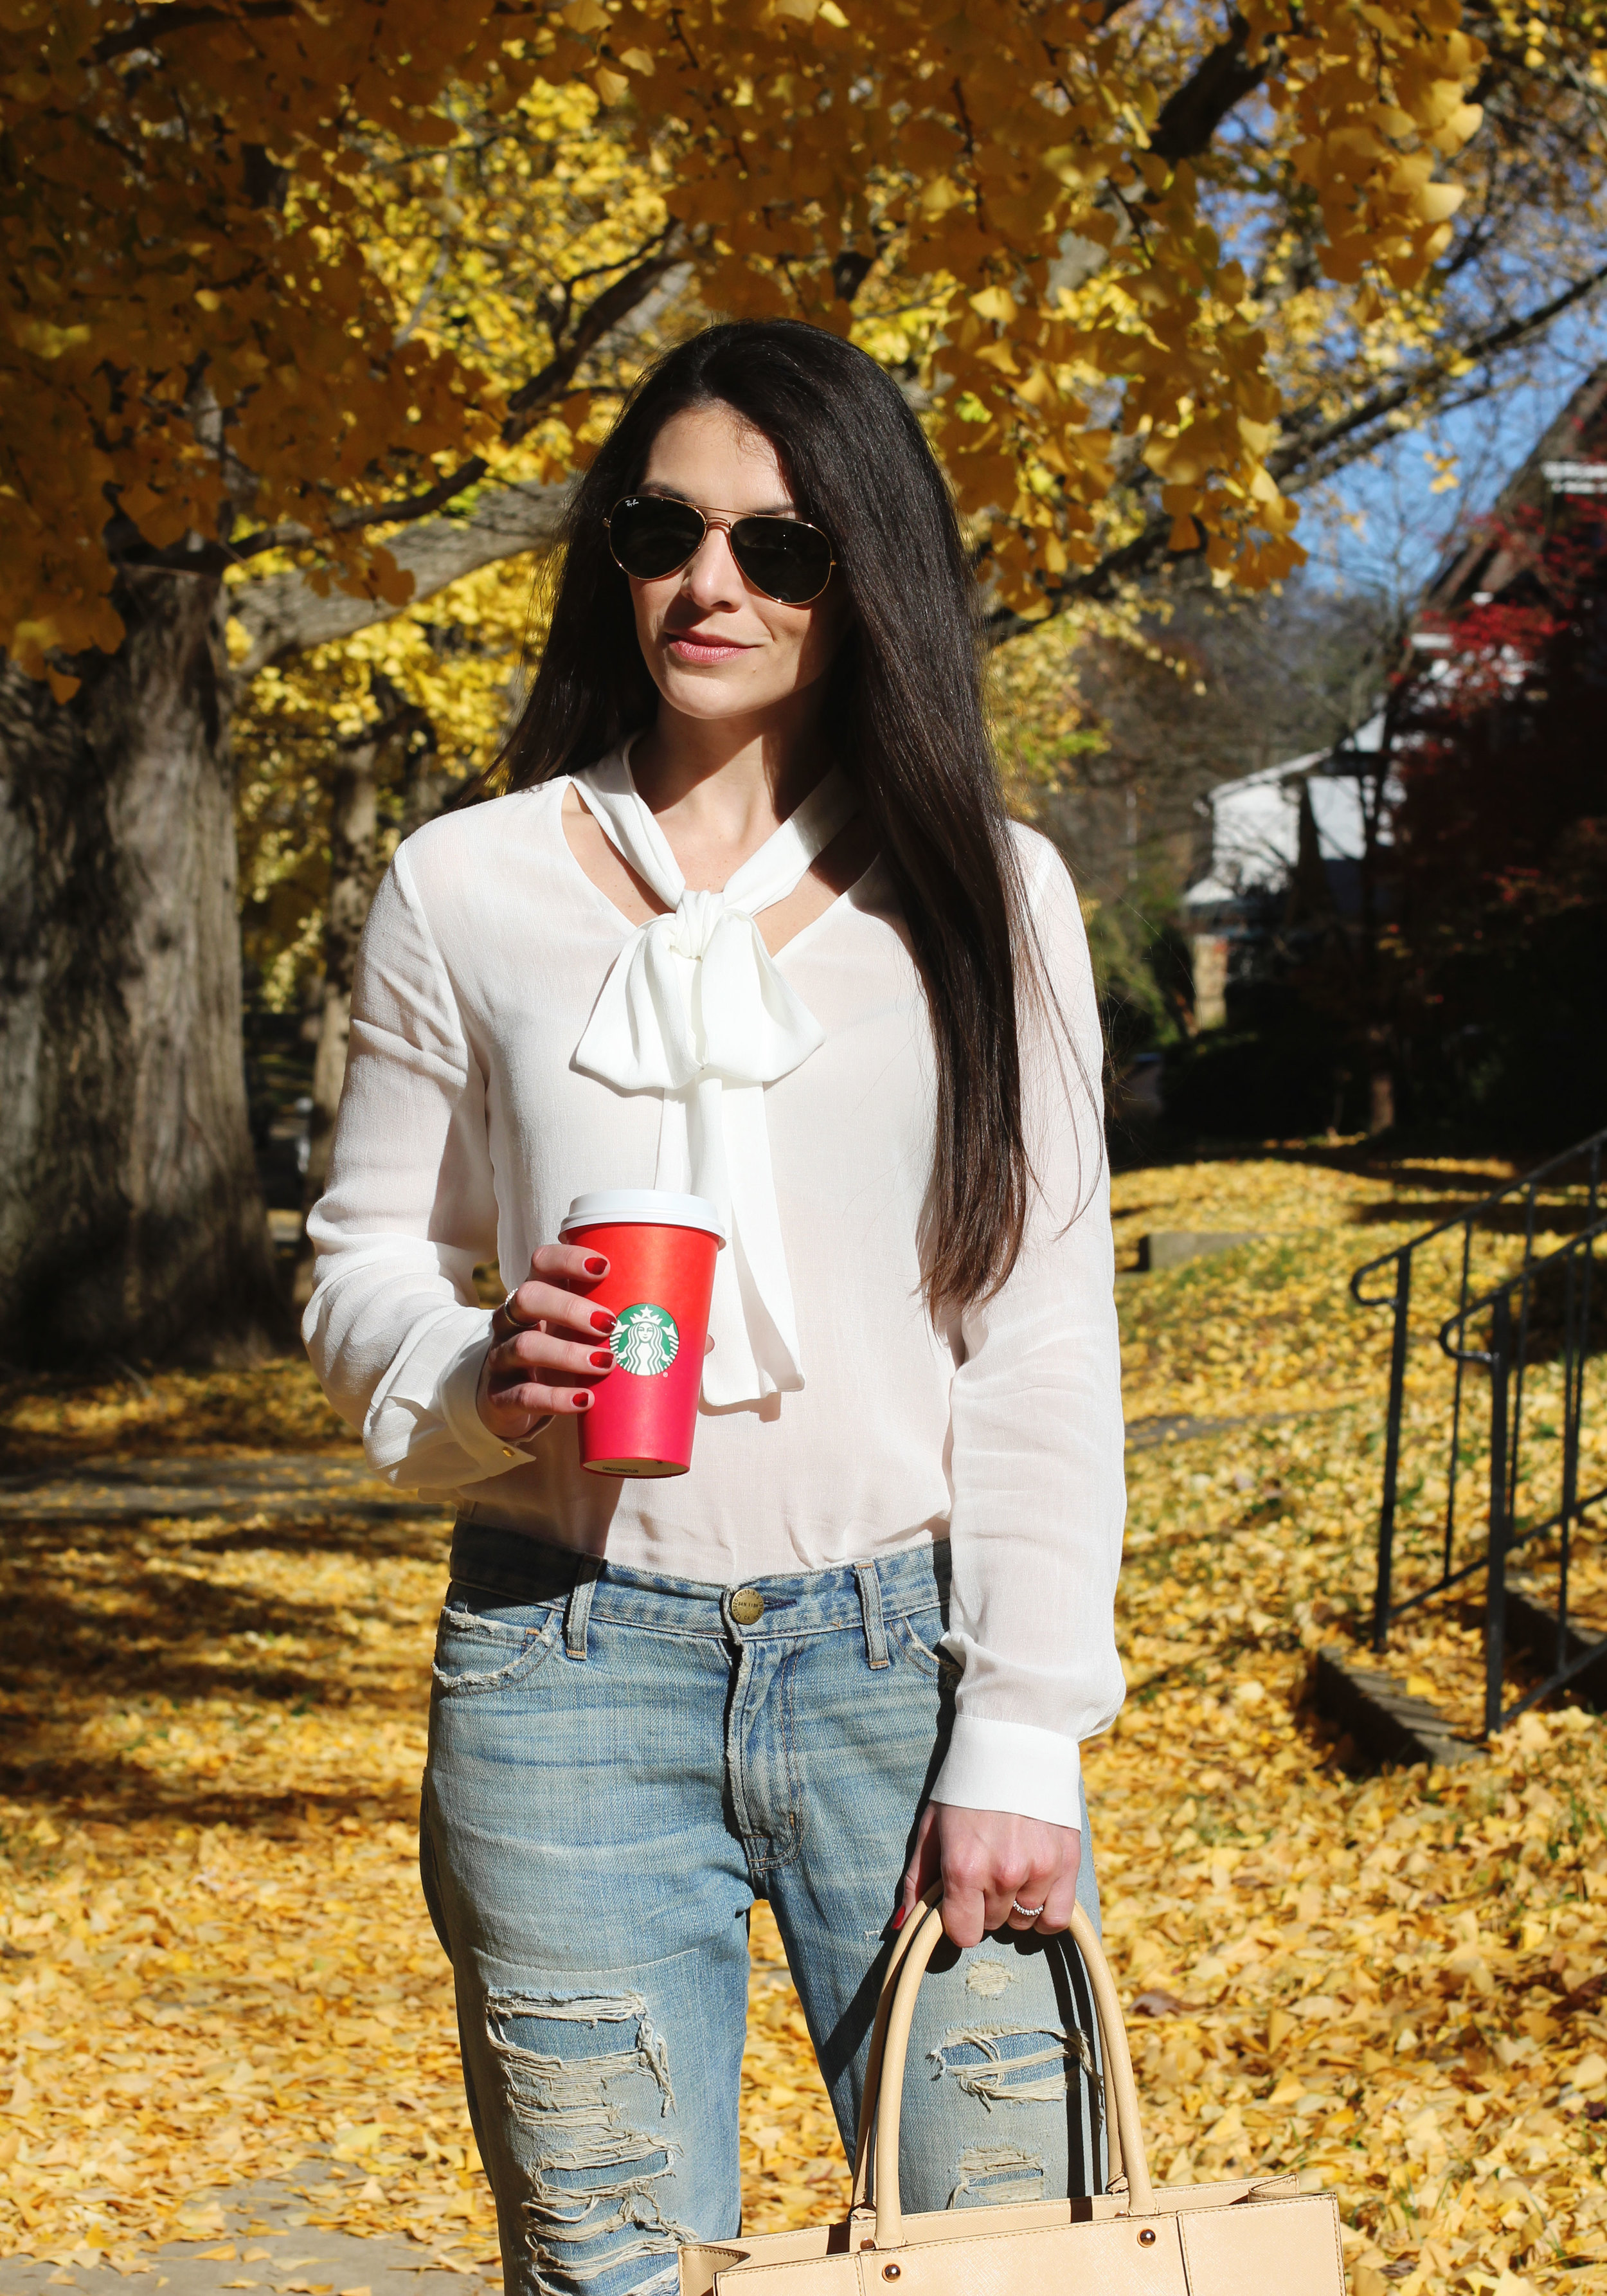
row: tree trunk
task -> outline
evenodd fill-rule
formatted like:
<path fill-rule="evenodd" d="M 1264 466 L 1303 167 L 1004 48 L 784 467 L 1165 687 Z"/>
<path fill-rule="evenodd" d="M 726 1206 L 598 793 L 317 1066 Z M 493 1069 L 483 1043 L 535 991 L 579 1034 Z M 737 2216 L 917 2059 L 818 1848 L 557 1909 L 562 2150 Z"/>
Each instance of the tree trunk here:
<path fill-rule="evenodd" d="M 371 691 L 384 715 L 340 744 L 331 785 L 330 870 L 325 912 L 324 978 L 303 1197 L 304 1223 L 326 1185 L 332 1137 L 345 1076 L 357 950 L 379 879 L 378 796 L 381 781 L 396 769 L 395 750 L 405 743 L 403 836 L 439 811 L 443 792 L 430 773 L 437 758 L 433 729 L 426 713 L 407 702 L 390 681 L 371 671 Z M 311 1297 L 315 1258 L 303 1226 L 293 1283 L 294 1303 L 299 1310 Z"/>
<path fill-rule="evenodd" d="M 0 1356 L 25 1363 L 86 1366 L 112 1357 L 220 1363 L 256 1360 L 288 1340 L 291 1325 L 277 1288 L 252 1154 L 241 1048 L 241 989 L 227 679 L 217 584 L 184 575 L 137 574 L 124 581 L 116 598 L 128 634 L 116 656 L 87 655 L 73 667 L 83 683 L 64 706 L 7 663 L 0 676 Z"/>

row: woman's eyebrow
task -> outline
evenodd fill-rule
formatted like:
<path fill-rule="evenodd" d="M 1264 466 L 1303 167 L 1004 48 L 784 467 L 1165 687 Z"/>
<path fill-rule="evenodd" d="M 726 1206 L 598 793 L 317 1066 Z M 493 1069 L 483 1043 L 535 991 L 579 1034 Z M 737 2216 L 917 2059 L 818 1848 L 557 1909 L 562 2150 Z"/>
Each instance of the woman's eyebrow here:
<path fill-rule="evenodd" d="M 666 484 L 656 482 L 644 482 L 639 490 L 642 495 L 686 503 L 689 506 L 697 507 L 682 491 Z M 798 515 L 797 505 L 790 501 L 761 509 L 749 511 L 734 514 L 742 517 L 758 516 L 793 517 Z"/>

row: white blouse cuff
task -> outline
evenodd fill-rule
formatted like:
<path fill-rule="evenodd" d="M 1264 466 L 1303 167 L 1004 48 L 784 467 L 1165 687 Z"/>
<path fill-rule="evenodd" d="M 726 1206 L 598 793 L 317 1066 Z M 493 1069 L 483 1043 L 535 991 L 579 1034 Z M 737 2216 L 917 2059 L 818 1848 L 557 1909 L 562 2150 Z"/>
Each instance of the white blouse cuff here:
<path fill-rule="evenodd" d="M 468 1341 L 442 1374 L 438 1390 L 439 1408 L 452 1439 L 476 1465 L 479 1480 L 529 1464 L 529 1453 L 505 1442 L 487 1426 L 476 1407 L 479 1382 L 489 1338 L 490 1318 L 485 1326 Z"/>
<path fill-rule="evenodd" d="M 1041 1727 L 960 1714 L 955 1718 L 948 1751 L 931 1795 L 933 1801 L 958 1807 L 1004 1812 L 1080 1830 L 1080 1760 L 1078 1742 Z"/>

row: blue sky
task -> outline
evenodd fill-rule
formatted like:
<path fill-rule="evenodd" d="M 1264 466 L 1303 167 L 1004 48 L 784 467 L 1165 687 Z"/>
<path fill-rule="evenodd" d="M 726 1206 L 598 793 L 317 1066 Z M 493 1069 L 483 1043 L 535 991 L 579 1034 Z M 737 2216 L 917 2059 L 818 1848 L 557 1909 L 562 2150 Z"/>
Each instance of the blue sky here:
<path fill-rule="evenodd" d="M 1562 321 L 1548 339 L 1521 352 L 1493 396 L 1423 428 L 1400 434 L 1382 454 L 1343 474 L 1323 500 L 1306 497 L 1298 535 L 1311 554 L 1309 578 L 1325 585 L 1385 589 L 1396 595 L 1411 595 L 1423 585 L 1442 556 L 1456 526 L 1485 509 L 1580 382 L 1607 355 L 1606 303 Z M 1435 457 L 1454 455 L 1460 483 L 1453 489 L 1434 492 Z"/>

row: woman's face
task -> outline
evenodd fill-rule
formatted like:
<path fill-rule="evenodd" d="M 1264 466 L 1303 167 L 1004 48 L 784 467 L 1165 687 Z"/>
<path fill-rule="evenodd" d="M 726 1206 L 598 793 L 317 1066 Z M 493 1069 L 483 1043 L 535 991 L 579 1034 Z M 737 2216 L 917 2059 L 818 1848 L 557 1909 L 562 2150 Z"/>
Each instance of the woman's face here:
<path fill-rule="evenodd" d="M 751 586 L 736 564 L 725 530 L 710 525 L 696 554 L 679 570 L 657 579 L 630 579 L 636 628 L 644 660 L 665 701 L 675 710 L 700 719 L 767 715 L 816 683 L 829 667 L 848 625 L 849 609 L 839 569 L 818 598 L 803 606 L 781 603 Z M 675 496 L 710 516 L 792 515 L 796 509 L 775 447 L 728 406 L 715 405 L 688 410 L 668 419 L 656 436 L 638 492 Z"/>

